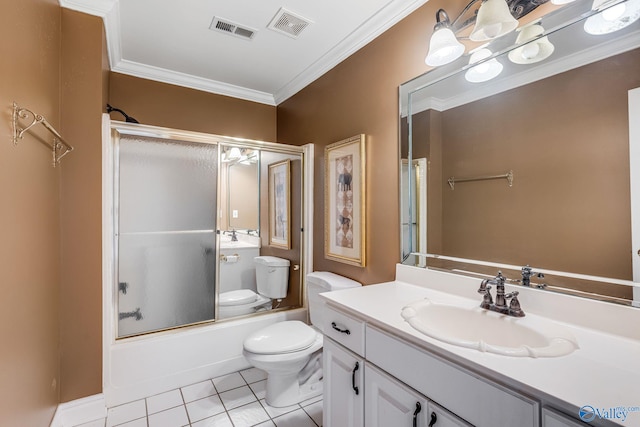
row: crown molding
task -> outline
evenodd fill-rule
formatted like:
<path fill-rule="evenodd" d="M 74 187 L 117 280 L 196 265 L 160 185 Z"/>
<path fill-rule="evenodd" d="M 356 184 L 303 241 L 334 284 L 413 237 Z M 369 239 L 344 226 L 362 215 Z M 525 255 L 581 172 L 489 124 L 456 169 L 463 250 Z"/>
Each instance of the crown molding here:
<path fill-rule="evenodd" d="M 112 71 L 133 76 L 185 87 L 212 93 L 241 99 L 254 102 L 275 106 L 276 105 L 272 94 L 216 81 L 187 74 L 126 60 L 121 60 L 114 66 L 112 66 Z"/>
<path fill-rule="evenodd" d="M 294 95 L 382 33 L 428 1 L 426 0 L 413 0 L 407 4 L 406 0 L 393 0 L 328 52 L 274 94 L 241 87 L 213 80 L 126 60 L 122 56 L 119 11 L 119 0 L 59 0 L 62 7 L 101 17 L 104 21 L 110 65 L 112 71 L 217 94 L 275 106 Z"/>
<path fill-rule="evenodd" d="M 341 62 L 427 2 L 429 0 L 414 0 L 410 2 L 395 0 L 389 3 L 376 14 L 369 19 L 338 44 L 274 94 L 276 105 L 281 103 L 295 94 L 333 68 Z"/>

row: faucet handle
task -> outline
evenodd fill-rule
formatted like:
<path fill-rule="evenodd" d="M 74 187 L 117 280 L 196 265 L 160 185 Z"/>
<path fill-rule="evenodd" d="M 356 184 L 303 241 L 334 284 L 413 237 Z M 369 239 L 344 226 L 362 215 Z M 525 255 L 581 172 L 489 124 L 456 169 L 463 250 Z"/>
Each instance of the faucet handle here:
<path fill-rule="evenodd" d="M 493 300 L 490 292 L 491 286 L 492 285 L 486 285 L 486 283 L 483 290 L 481 284 L 481 289 L 478 290 L 479 293 L 483 294 L 483 299 L 480 305 L 480 307 L 485 309 L 489 309 L 493 303 Z"/>
<path fill-rule="evenodd" d="M 506 295 L 505 296 L 506 299 L 511 299 L 509 307 L 509 315 L 517 317 L 524 317 L 525 315 L 521 308 L 519 301 L 517 297 L 520 294 L 517 290 Z"/>

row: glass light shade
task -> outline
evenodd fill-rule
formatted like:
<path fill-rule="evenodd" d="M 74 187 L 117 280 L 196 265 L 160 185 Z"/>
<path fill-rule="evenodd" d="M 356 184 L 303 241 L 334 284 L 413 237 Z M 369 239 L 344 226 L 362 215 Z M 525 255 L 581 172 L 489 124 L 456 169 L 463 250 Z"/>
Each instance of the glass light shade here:
<path fill-rule="evenodd" d="M 629 0 L 607 8 L 607 5 L 613 3 L 612 1 L 600 0 L 595 0 L 591 10 L 598 10 L 605 9 L 599 13 L 590 17 L 585 21 L 584 30 L 588 33 L 594 35 L 601 35 L 611 33 L 622 29 L 632 24 L 640 18 L 640 0 Z"/>
<path fill-rule="evenodd" d="M 543 34 L 544 30 L 542 26 L 538 24 L 531 24 L 521 29 L 516 40 L 516 44 L 525 44 L 509 52 L 508 57 L 511 62 L 518 64 L 530 64 L 542 61 L 550 56 L 554 52 L 555 48 L 553 44 L 549 41 L 547 37 L 542 37 L 528 43 L 526 42 Z"/>
<path fill-rule="evenodd" d="M 503 65 L 494 58 L 468 69 L 465 73 L 465 79 L 472 83 L 486 82 L 498 76 L 503 71 Z M 475 63 L 490 57 L 492 53 L 489 49 L 483 48 L 472 53 L 469 61 L 469 65 Z"/>
<path fill-rule="evenodd" d="M 425 59 L 425 64 L 432 66 L 439 66 L 447 64 L 459 58 L 464 53 L 465 47 L 457 39 L 451 29 L 446 26 L 435 31 L 431 37 L 429 49 L 428 53 Z"/>
<path fill-rule="evenodd" d="M 506 34 L 514 30 L 518 27 L 518 21 L 512 16 L 508 5 L 505 0 L 486 0 L 480 7 L 477 15 L 475 27 L 469 37 L 473 41 L 484 41 L 491 40 Z"/>

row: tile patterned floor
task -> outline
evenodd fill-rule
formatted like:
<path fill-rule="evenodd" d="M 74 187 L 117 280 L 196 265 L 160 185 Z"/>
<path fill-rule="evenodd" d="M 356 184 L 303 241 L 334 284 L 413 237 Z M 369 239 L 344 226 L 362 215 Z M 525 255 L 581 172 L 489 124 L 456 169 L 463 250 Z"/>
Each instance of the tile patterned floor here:
<path fill-rule="evenodd" d="M 322 396 L 284 408 L 274 408 L 266 404 L 265 399 L 266 373 L 255 368 L 245 370 L 181 388 L 109 409 L 106 419 L 97 420 L 77 427 L 246 427 L 254 426 L 261 427 L 322 427 Z"/>

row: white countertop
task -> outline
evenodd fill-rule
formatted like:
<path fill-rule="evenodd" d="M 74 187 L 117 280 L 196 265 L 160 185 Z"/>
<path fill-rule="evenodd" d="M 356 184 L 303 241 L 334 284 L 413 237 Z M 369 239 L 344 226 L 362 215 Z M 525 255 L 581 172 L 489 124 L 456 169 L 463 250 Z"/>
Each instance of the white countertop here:
<path fill-rule="evenodd" d="M 545 404 L 561 409 L 578 419 L 578 409 L 586 404 L 601 409 L 620 407 L 638 407 L 639 412 L 629 413 L 626 421 L 617 420 L 617 424 L 629 426 L 640 426 L 640 340 L 616 334 L 615 330 L 603 331 L 583 326 L 578 322 L 554 321 L 570 331 L 578 341 L 580 348 L 569 355 L 553 358 L 511 357 L 477 351 L 448 344 L 427 336 L 412 328 L 401 316 L 401 310 L 404 306 L 425 298 L 444 303 L 479 304 L 482 298 L 479 294 L 473 299 L 462 296 L 429 288 L 429 279 L 417 284 L 397 281 L 321 294 L 328 303 L 342 310 L 419 347 L 426 349 L 495 381 L 541 400 Z M 536 296 L 530 298 L 532 306 L 528 312 L 526 291 L 520 299 L 524 311 L 530 316 L 535 316 Z M 593 317 L 602 314 L 594 310 L 582 313 L 585 323 L 593 322 Z M 583 301 L 577 301 L 578 307 L 570 307 L 569 312 L 586 308 Z M 620 317 L 627 320 L 636 313 L 623 312 Z M 607 328 L 615 328 L 615 320 L 608 319 Z M 557 298 L 554 294 L 548 292 L 543 298 Z M 631 328 L 640 329 L 640 321 Z M 616 307 L 606 307 L 611 310 L 615 313 Z M 477 287 L 468 295 L 474 295 Z"/>

